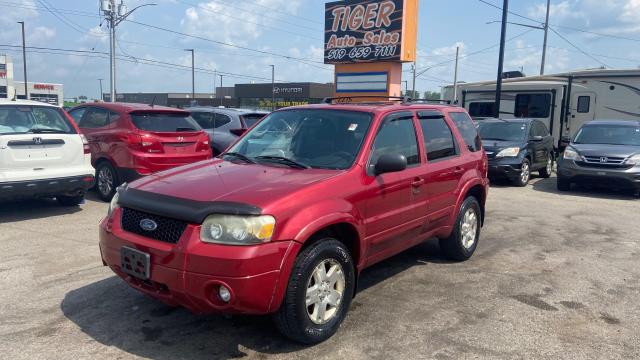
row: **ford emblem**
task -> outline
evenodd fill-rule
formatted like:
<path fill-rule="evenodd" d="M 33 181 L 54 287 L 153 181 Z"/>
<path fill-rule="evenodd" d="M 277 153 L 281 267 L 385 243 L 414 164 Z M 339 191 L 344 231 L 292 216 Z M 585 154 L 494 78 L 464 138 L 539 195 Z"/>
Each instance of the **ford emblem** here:
<path fill-rule="evenodd" d="M 141 228 L 142 229 L 146 231 L 152 231 L 156 230 L 158 225 L 157 224 L 156 222 L 150 219 L 142 219 L 139 224 Z"/>

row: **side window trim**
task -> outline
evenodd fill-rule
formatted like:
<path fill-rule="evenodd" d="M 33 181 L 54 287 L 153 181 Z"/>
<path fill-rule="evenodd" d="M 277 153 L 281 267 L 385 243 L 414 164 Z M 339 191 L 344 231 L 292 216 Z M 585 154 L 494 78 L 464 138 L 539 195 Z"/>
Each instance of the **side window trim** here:
<path fill-rule="evenodd" d="M 374 164 L 372 162 L 374 154 L 376 140 L 386 123 L 395 120 L 402 120 L 406 119 L 411 121 L 414 132 L 418 154 L 418 162 L 415 164 L 408 164 L 406 169 L 421 166 L 423 158 L 420 153 L 420 140 L 418 139 L 418 135 L 415 122 L 414 123 L 415 114 L 410 111 L 400 111 L 398 112 L 390 113 L 385 115 L 380 124 L 376 130 L 373 140 L 369 149 L 369 158 L 366 164 L 366 171 L 367 175 L 372 176 L 372 168 Z"/>

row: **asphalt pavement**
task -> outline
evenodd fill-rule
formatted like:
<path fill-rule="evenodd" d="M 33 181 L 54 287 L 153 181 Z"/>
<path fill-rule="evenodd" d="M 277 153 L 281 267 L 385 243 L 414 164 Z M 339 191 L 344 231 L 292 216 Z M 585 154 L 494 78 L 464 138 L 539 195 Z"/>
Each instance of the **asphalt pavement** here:
<path fill-rule="evenodd" d="M 487 206 L 486 224 L 475 256 L 464 264 L 445 261 L 436 241 L 429 241 L 364 271 L 347 319 L 335 336 L 324 343 L 311 347 L 300 346 L 281 337 L 268 317 L 236 316 L 197 316 L 178 308 L 170 308 L 133 290 L 101 264 L 97 242 L 97 225 L 109 206 L 91 195 L 80 208 L 62 208 L 52 201 L 40 200 L 0 204 L 0 355 L 6 359 L 222 359 L 235 358 L 258 359 L 532 359 L 551 358 L 574 359 L 640 359 L 640 221 L 640 199 L 624 192 L 584 191 L 558 194 L 553 179 L 535 179 L 527 188 L 515 188 L 499 184 L 492 187 Z"/>

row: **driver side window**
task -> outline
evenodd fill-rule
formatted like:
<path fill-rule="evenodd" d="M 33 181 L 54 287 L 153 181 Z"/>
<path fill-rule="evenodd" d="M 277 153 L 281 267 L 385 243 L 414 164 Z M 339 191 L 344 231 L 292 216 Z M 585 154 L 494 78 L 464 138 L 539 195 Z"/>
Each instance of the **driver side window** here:
<path fill-rule="evenodd" d="M 400 114 L 393 114 L 385 118 L 377 134 L 373 145 L 370 164 L 375 165 L 380 157 L 385 154 L 399 154 L 405 156 L 409 167 L 420 164 L 416 134 L 412 113 L 402 113 Z"/>

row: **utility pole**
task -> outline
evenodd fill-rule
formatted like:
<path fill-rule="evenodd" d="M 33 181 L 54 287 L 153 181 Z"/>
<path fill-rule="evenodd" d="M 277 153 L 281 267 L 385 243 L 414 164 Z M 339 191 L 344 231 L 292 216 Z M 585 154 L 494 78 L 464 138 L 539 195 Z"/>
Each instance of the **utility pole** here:
<path fill-rule="evenodd" d="M 223 75 L 221 74 L 217 75 L 220 77 L 220 86 L 222 89 L 223 85 Z"/>
<path fill-rule="evenodd" d="M 271 111 L 274 111 L 275 109 L 275 65 L 268 65 L 271 67 L 272 71 L 272 102 Z"/>
<path fill-rule="evenodd" d="M 408 96 L 408 80 L 403 80 L 402 83 L 404 83 L 405 87 L 405 91 L 404 96 Z"/>
<path fill-rule="evenodd" d="M 185 49 L 185 51 L 187 51 L 191 52 L 192 68 L 191 66 L 192 78 L 192 101 L 195 101 L 195 56 L 194 49 Z"/>
<path fill-rule="evenodd" d="M 120 0 L 119 6 L 116 6 L 116 0 L 100 0 L 100 4 L 101 10 L 108 21 L 108 25 L 110 29 L 110 102 L 116 102 L 116 30 L 117 26 L 136 10 L 145 6 L 153 6 L 157 4 L 153 3 L 145 4 L 140 5 L 129 11 L 127 11 L 127 6 Z"/>
<path fill-rule="evenodd" d="M 214 98 L 217 98 L 217 90 L 216 86 L 217 76 L 217 71 L 218 70 L 214 69 L 213 90 Z"/>
<path fill-rule="evenodd" d="M 508 16 L 508 0 L 503 0 L 503 10 L 501 28 L 500 53 L 499 51 L 498 71 L 496 87 L 494 116 L 499 119 L 500 113 L 501 97 L 503 68 L 504 62 L 504 57 L 506 37 L 507 26 Z"/>
<path fill-rule="evenodd" d="M 27 82 L 27 64 L 26 51 L 25 30 L 25 26 L 24 21 L 20 21 L 21 26 L 22 32 L 22 41 L 23 61 L 24 83 L 25 99 L 29 100 L 29 96 Z"/>
<path fill-rule="evenodd" d="M 104 101 L 103 90 L 102 81 L 104 80 L 101 78 L 99 79 L 98 79 L 100 86 L 100 100 L 103 101 Z"/>
<path fill-rule="evenodd" d="M 453 103 L 457 105 L 458 99 L 457 93 L 458 87 L 458 73 L 459 53 L 459 46 L 457 46 L 456 49 L 455 67 L 454 74 L 454 99 Z"/>
<path fill-rule="evenodd" d="M 415 95 L 416 87 L 416 83 L 417 73 L 416 75 L 417 69 L 417 64 L 415 60 L 412 65 L 413 74 L 412 91 L 412 96 Z"/>
<path fill-rule="evenodd" d="M 542 54 L 541 66 L 540 73 L 541 76 L 544 75 L 546 58 L 547 45 L 548 35 L 549 25 L 550 5 L 550 1 L 552 0 L 547 0 L 546 18 L 544 26 L 544 38 Z"/>

